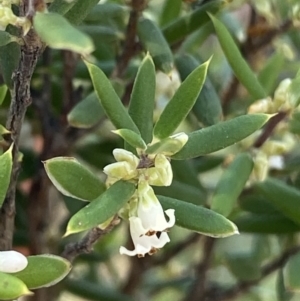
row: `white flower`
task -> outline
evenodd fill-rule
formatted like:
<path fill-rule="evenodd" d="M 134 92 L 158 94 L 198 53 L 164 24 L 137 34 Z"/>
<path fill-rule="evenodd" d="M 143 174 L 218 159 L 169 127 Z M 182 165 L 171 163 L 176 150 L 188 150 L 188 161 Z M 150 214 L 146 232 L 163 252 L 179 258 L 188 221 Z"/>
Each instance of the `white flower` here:
<path fill-rule="evenodd" d="M 162 232 L 169 228 L 173 227 L 175 223 L 174 209 L 169 209 L 165 211 L 166 215 L 169 217 L 169 221 L 167 223 L 164 213 L 163 209 L 154 192 L 151 186 L 146 182 L 140 182 L 138 188 L 138 199 L 139 197 L 138 203 L 137 214 L 141 221 L 143 226 L 146 230 L 147 233 L 157 232 L 158 231 Z"/>
<path fill-rule="evenodd" d="M 165 211 L 166 215 L 169 217 L 169 221 L 166 221 L 163 209 L 156 196 L 151 186 L 145 181 L 141 181 L 138 186 L 137 192 L 138 196 L 138 202 L 135 197 L 134 202 L 131 207 L 129 220 L 130 224 L 130 231 L 133 243 L 134 243 L 135 249 L 131 251 L 122 246 L 120 249 L 120 253 L 132 256 L 144 257 L 147 253 L 151 255 L 170 241 L 168 234 L 164 231 L 173 226 L 175 223 L 174 209 L 169 209 Z M 161 232 L 159 237 L 157 236 L 157 232 Z M 131 216 L 135 214 L 136 216 Z"/>
<path fill-rule="evenodd" d="M 156 234 L 150 235 L 146 235 L 146 229 L 143 227 L 141 219 L 137 217 L 132 217 L 129 219 L 130 223 L 130 231 L 133 242 L 135 249 L 131 251 L 122 246 L 120 248 L 120 254 L 124 254 L 129 256 L 133 256 L 144 257 L 148 253 L 151 255 L 155 253 L 158 249 L 162 248 L 165 244 L 169 242 L 170 240 L 167 233 L 163 232 L 158 238 Z"/>
<path fill-rule="evenodd" d="M 1 251 L 0 254 L 0 271 L 2 272 L 9 273 L 13 273 L 18 272 L 26 268 L 28 262 L 26 257 L 20 253 L 15 251 Z"/>

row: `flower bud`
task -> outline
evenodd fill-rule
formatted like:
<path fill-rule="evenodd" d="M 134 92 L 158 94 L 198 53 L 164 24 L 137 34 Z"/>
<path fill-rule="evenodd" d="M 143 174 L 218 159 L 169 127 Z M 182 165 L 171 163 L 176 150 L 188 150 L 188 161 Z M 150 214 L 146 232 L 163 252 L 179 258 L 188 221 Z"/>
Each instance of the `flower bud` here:
<path fill-rule="evenodd" d="M 15 251 L 1 251 L 0 254 L 0 271 L 6 273 L 15 273 L 21 271 L 27 267 L 28 262 L 26 257 L 20 253 Z"/>

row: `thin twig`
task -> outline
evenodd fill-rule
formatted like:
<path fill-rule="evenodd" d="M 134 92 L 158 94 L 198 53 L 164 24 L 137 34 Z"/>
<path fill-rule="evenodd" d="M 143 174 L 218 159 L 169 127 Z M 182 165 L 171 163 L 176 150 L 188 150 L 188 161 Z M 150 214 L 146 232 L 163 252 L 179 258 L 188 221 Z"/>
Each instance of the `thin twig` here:
<path fill-rule="evenodd" d="M 213 248 L 215 244 L 216 239 L 209 237 L 205 237 L 205 239 L 203 249 L 203 257 L 201 261 L 196 268 L 196 279 L 189 292 L 184 299 L 184 301 L 195 301 L 204 300 L 205 288 L 207 272 L 210 266 L 211 261 L 213 253 Z"/>
<path fill-rule="evenodd" d="M 296 246 L 289 249 L 284 252 L 276 259 L 270 263 L 264 266 L 261 271 L 261 277 L 254 281 L 241 281 L 235 286 L 227 290 L 221 291 L 215 288 L 207 290 L 205 294 L 205 300 L 210 301 L 232 301 L 240 295 L 259 283 L 265 278 L 277 270 L 281 268 L 285 265 L 289 258 L 299 252 L 300 252 L 300 246 Z"/>
<path fill-rule="evenodd" d="M 112 77 L 117 77 L 121 76 L 127 67 L 130 60 L 136 53 L 139 48 L 136 40 L 137 26 L 139 17 L 141 13 L 144 9 L 146 5 L 146 0 L 131 0 L 131 10 L 129 20 L 126 31 L 125 44 L 124 42 L 123 51 L 117 61 L 117 65 L 113 73 Z"/>
<path fill-rule="evenodd" d="M 71 262 L 78 256 L 83 253 L 88 253 L 92 251 L 94 245 L 99 239 L 113 230 L 115 226 L 119 224 L 120 221 L 117 215 L 116 215 L 109 225 L 109 226 L 104 229 L 101 229 L 97 227 L 91 229 L 81 241 L 75 243 L 71 243 L 67 245 L 61 255 L 63 257 L 67 259 Z"/>
<path fill-rule="evenodd" d="M 261 147 L 272 134 L 277 125 L 287 116 L 287 112 L 281 111 L 270 119 L 264 128 L 262 133 L 253 144 L 254 147 L 257 148 Z"/>
<path fill-rule="evenodd" d="M 27 108 L 31 104 L 30 85 L 30 81 L 38 59 L 43 50 L 44 46 L 39 38 L 33 30 L 30 30 L 24 38 L 24 45 L 21 46 L 21 56 L 18 68 L 13 75 L 13 88 L 11 91 L 11 103 L 8 117 L 6 125 L 7 129 L 11 131 L 11 143 L 13 143 L 13 150 L 12 154 L 13 158 L 13 165 L 10 183 L 5 200 L 0 212 L 0 250 L 6 250 L 11 249 L 14 228 L 15 206 L 15 195 L 19 170 L 18 154 L 19 150 L 19 139 L 23 121 Z M 28 10 L 29 0 L 20 2 L 20 16 L 25 16 Z"/>

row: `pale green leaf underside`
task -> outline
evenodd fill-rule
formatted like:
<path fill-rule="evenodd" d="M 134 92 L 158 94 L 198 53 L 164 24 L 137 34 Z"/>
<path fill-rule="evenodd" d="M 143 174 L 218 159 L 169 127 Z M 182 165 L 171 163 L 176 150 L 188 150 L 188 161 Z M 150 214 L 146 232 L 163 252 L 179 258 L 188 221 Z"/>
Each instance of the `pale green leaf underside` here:
<path fill-rule="evenodd" d="M 62 49 L 69 50 L 83 54 L 89 54 L 94 50 L 94 46 L 91 38 L 71 25 L 64 17 L 56 13 L 39 13 L 37 12 L 34 18 L 33 23 L 34 28 L 39 36 L 49 47 L 56 49 Z"/>

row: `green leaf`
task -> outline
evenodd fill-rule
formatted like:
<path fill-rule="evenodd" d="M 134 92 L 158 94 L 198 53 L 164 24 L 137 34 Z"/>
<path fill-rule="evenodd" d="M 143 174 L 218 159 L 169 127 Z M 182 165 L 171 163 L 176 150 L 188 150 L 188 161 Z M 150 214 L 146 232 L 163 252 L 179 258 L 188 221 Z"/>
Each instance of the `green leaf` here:
<path fill-rule="evenodd" d="M 173 68 L 174 63 L 173 60 L 173 55 L 171 50 L 160 29 L 152 20 L 143 18 L 139 21 L 138 26 L 138 35 L 140 40 L 146 49 L 150 54 L 153 58 L 154 62 L 158 69 L 169 75 Z"/>
<path fill-rule="evenodd" d="M 300 254 L 298 251 L 298 253 L 290 257 L 283 271 L 285 283 L 285 286 L 288 291 L 295 292 L 300 292 L 300 280 L 299 276 L 300 264 Z"/>
<path fill-rule="evenodd" d="M 242 191 L 252 171 L 253 167 L 253 162 L 249 154 L 245 153 L 240 153 L 234 160 L 225 170 L 222 175 L 216 187 L 214 195 L 211 202 L 211 209 L 227 217 L 231 213 L 236 201 L 238 197 Z"/>
<path fill-rule="evenodd" d="M 38 13 L 38 11 L 34 17 L 33 21 L 34 28 L 42 40 L 50 47 L 56 49 L 64 49 L 83 54 L 89 54 L 94 50 L 94 46 L 91 38 L 71 25 L 64 17 L 56 13 Z"/>
<path fill-rule="evenodd" d="M 281 213 L 288 218 L 299 225 L 300 225 L 300 208 L 299 204 L 300 196 L 300 191 L 293 187 L 289 186 L 281 181 L 276 179 L 269 178 L 265 181 L 257 184 L 253 187 L 256 189 L 271 202 L 274 207 Z"/>
<path fill-rule="evenodd" d="M 210 21 L 209 16 L 208 18 L 207 12 L 211 12 L 213 14 L 217 12 L 221 8 L 225 2 L 221 0 L 217 0 L 215 1 L 210 1 L 192 12 L 192 13 L 185 15 L 182 17 L 178 18 L 168 25 L 163 28 L 163 33 L 165 37 L 169 44 L 173 44 L 181 40 L 185 37 L 191 33 L 204 25 Z"/>
<path fill-rule="evenodd" d="M 8 131 L 5 127 L 0 124 L 0 142 L 1 140 L 1 136 L 7 134 L 11 133 L 9 132 L 11 131 Z"/>
<path fill-rule="evenodd" d="M 86 61 L 85 62 L 86 66 L 87 66 L 97 95 L 106 113 L 106 114 L 117 129 L 123 128 L 131 130 L 139 134 L 139 130 L 126 110 L 117 94 L 106 76 L 101 69 L 94 65 Z"/>
<path fill-rule="evenodd" d="M 144 150 L 147 148 L 145 147 L 147 147 L 145 142 L 140 135 L 130 130 L 126 129 L 120 129 L 118 130 L 112 131 L 124 139 L 124 141 L 125 141 L 132 146 L 132 147 L 137 148 Z"/>
<path fill-rule="evenodd" d="M 284 55 L 280 52 L 276 52 L 275 54 L 270 57 L 264 65 L 264 68 L 262 69 L 258 75 L 258 79 L 268 95 L 269 95 L 273 92 L 275 87 L 281 70 L 284 65 L 285 59 Z"/>
<path fill-rule="evenodd" d="M 7 91 L 7 86 L 5 85 L 1 85 L 0 88 L 0 105 L 2 104 L 5 98 Z"/>
<path fill-rule="evenodd" d="M 188 76 L 177 90 L 174 95 L 165 108 L 159 118 L 154 128 L 154 134 L 157 138 L 162 139 L 166 138 L 171 135 L 185 118 L 190 111 L 194 105 L 201 90 L 206 77 L 208 67 L 210 60 L 205 63 L 201 65 L 197 68 Z"/>
<path fill-rule="evenodd" d="M 55 0 L 50 4 L 49 9 L 49 11 L 55 13 L 57 13 L 63 15 L 67 13 L 77 2 L 81 2 L 77 0 L 70 1 L 62 0 Z"/>
<path fill-rule="evenodd" d="M 285 286 L 285 280 L 284 276 L 283 269 L 281 269 L 278 271 L 278 275 L 276 281 L 276 289 L 277 301 L 290 301 L 292 298 L 294 294 L 294 293 L 287 290 Z"/>
<path fill-rule="evenodd" d="M 13 73 L 17 68 L 19 64 L 20 56 L 21 56 L 20 45 L 16 43 L 11 43 L 1 47 L 0 48 L 0 67 L 3 77 L 5 84 L 11 89 L 13 86 L 12 77 Z"/>
<path fill-rule="evenodd" d="M 266 198 L 262 196 L 257 194 L 252 194 L 254 195 L 248 195 L 244 196 L 239 199 L 239 204 L 241 208 L 245 211 L 252 212 L 250 213 L 265 214 L 270 214 L 268 215 L 276 214 L 280 213 Z"/>
<path fill-rule="evenodd" d="M 115 183 L 99 197 L 72 216 L 68 224 L 67 229 L 65 236 L 70 234 L 79 232 L 84 231 L 97 226 L 105 222 L 120 210 L 129 200 L 135 192 L 135 185 L 126 181 L 119 181 Z"/>
<path fill-rule="evenodd" d="M 204 205 L 206 202 L 206 196 L 204 192 L 198 188 L 185 183 L 182 183 L 178 181 L 174 180 L 173 180 L 171 185 L 166 187 L 167 186 L 157 186 L 153 187 L 154 190 L 156 194 L 165 196 L 173 198 L 177 198 L 185 202 L 191 203 L 197 205 Z"/>
<path fill-rule="evenodd" d="M 229 146 L 242 140 L 263 126 L 269 119 L 273 115 L 259 114 L 251 114 L 249 115 L 243 115 L 224 122 L 221 122 L 215 125 L 190 133 L 188 141 L 182 149 L 171 158 L 173 159 L 182 160 L 196 157 L 214 152 Z"/>
<path fill-rule="evenodd" d="M 12 35 L 5 31 L 0 31 L 0 47 L 1 47 L 13 42 L 19 42 L 19 38 L 13 35 Z"/>
<path fill-rule="evenodd" d="M 5 199 L 6 193 L 9 186 L 11 174 L 12 166 L 12 152 L 13 144 L 6 152 L 1 155 L 0 156 L 0 181 L 0 209 Z"/>
<path fill-rule="evenodd" d="M 180 14 L 182 5 L 182 0 L 166 0 L 164 3 L 162 11 L 160 18 L 160 26 L 162 26 L 166 25 L 170 23 L 175 19 L 177 19 Z"/>
<path fill-rule="evenodd" d="M 75 158 L 67 157 L 58 157 L 50 159 L 44 162 L 44 166 L 47 174 L 50 179 L 54 185 L 62 194 L 85 201 L 92 201 L 105 191 L 106 187 L 94 174 L 85 167 L 80 164 Z"/>
<path fill-rule="evenodd" d="M 197 119 L 201 122 L 206 126 L 212 125 L 217 123 L 221 120 L 223 116 L 221 102 L 219 97 L 213 85 L 208 76 L 207 76 L 203 87 L 197 99 L 195 104 L 192 109 Z M 198 66 L 199 66 L 199 62 L 193 57 L 189 55 L 182 55 L 177 57 L 175 61 L 176 66 L 180 74 L 181 80 L 185 80 L 188 75 Z"/>
<path fill-rule="evenodd" d="M 241 233 L 242 232 L 258 233 L 273 234 L 292 233 L 300 231 L 300 226 L 296 224 L 282 215 L 280 214 L 256 214 L 248 213 L 250 214 L 245 214 L 234 219 L 234 221 Z"/>
<path fill-rule="evenodd" d="M 260 262 L 254 257 L 250 254 L 246 254 L 240 253 L 242 254 L 231 253 L 233 254 L 228 254 L 224 257 L 227 259 L 225 259 L 229 269 L 233 274 L 237 278 L 242 281 L 253 281 L 258 280 L 261 276 Z"/>
<path fill-rule="evenodd" d="M 214 25 L 219 42 L 228 61 L 236 76 L 256 101 L 256 99 L 261 99 L 266 97 L 266 93 L 262 87 L 251 69 L 245 60 L 242 56 L 238 48 L 230 34 L 225 26 L 218 19 L 211 15 L 209 15 Z"/>
<path fill-rule="evenodd" d="M 79 25 L 87 16 L 90 12 L 99 2 L 99 0 L 87 0 L 83 1 L 81 0 L 77 0 L 74 6 L 67 12 L 65 16 L 69 21 L 70 22 L 75 25 Z"/>
<path fill-rule="evenodd" d="M 19 279 L 11 274 L 8 274 L 0 272 L 0 299 L 3 300 L 12 300 L 24 295 L 32 295 L 33 293 L 29 291 L 26 285 Z"/>
<path fill-rule="evenodd" d="M 201 233 L 201 234 L 213 237 L 225 237 L 233 235 L 239 233 L 237 227 L 230 221 L 223 216 L 211 210 L 172 198 L 162 196 L 158 196 L 159 199 L 164 209 L 164 210 L 171 209 L 175 209 L 176 225 L 185 228 Z"/>
<path fill-rule="evenodd" d="M 147 54 L 141 64 L 134 82 L 133 90 L 132 91 L 128 110 L 129 114 L 137 126 L 140 132 L 142 137 L 146 143 L 150 143 L 152 141 L 153 121 L 153 114 L 155 102 L 154 103 L 155 97 L 156 78 L 155 69 L 151 56 Z"/>
<path fill-rule="evenodd" d="M 28 261 L 27 267 L 23 270 L 17 273 L 12 274 L 18 278 L 26 284 L 28 288 L 33 289 L 52 286 L 60 281 L 67 276 L 71 269 L 71 265 L 70 262 L 63 258 L 58 256 L 47 254 L 32 256 L 27 257 Z"/>
<path fill-rule="evenodd" d="M 161 140 L 160 141 L 149 146 L 146 150 L 146 154 L 163 154 L 167 156 L 170 156 L 176 153 L 181 149 L 183 144 L 181 143 L 183 142 L 178 139 L 174 139 L 173 137 L 168 137 L 168 138 Z"/>
<path fill-rule="evenodd" d="M 93 92 L 90 94 L 76 105 L 69 113 L 67 116 L 68 121 L 71 126 L 78 128 L 89 128 L 97 124 L 104 116 L 104 111 L 95 92 Z"/>

